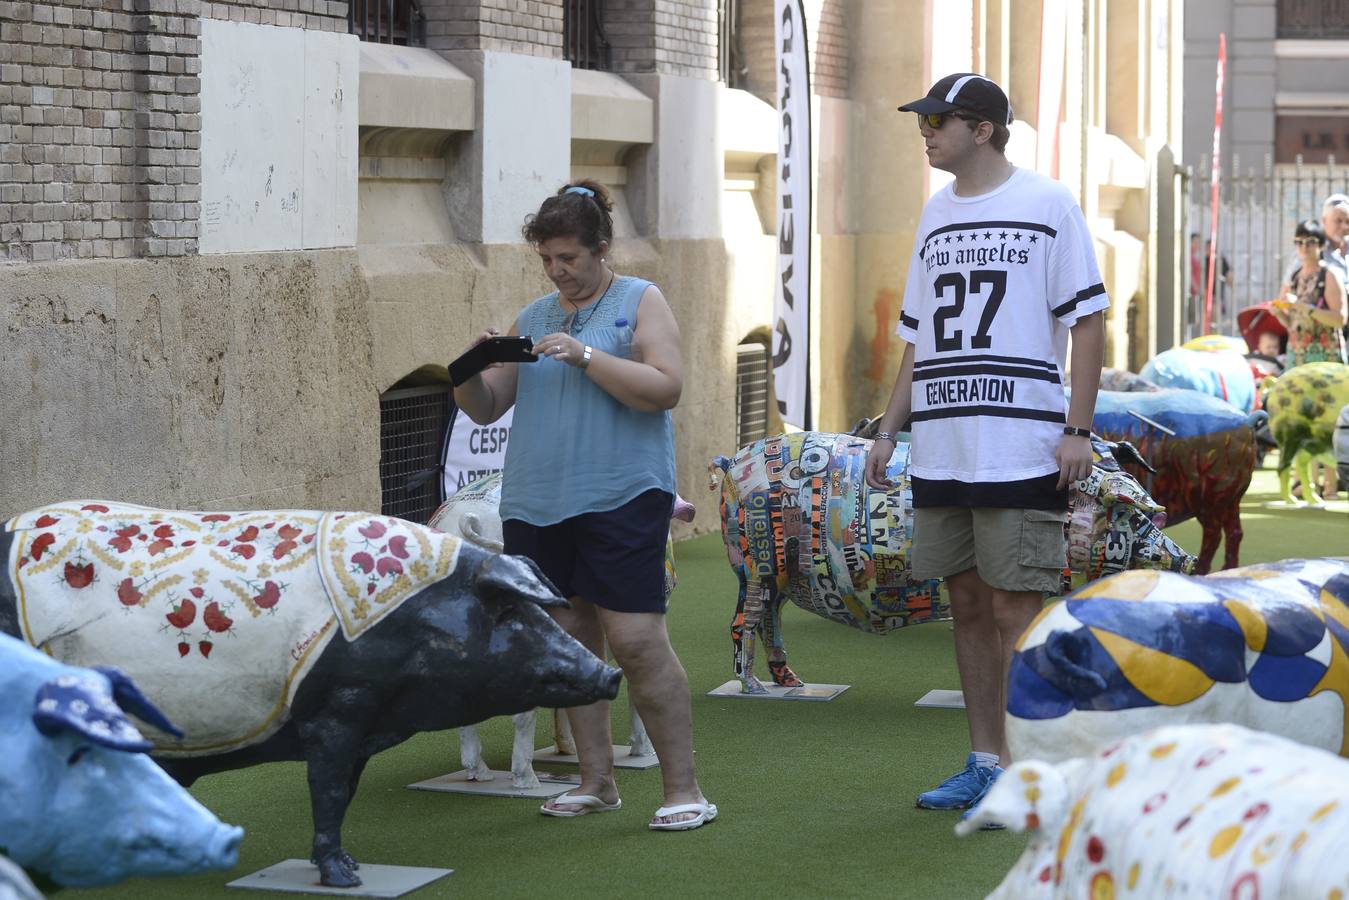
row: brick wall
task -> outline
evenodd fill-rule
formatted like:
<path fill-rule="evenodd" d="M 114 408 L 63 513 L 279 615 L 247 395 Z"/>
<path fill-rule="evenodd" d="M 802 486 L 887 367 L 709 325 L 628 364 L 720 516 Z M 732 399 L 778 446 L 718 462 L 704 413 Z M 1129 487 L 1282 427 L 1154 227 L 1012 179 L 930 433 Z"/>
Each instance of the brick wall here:
<path fill-rule="evenodd" d="M 493 50 L 558 59 L 562 58 L 563 0 L 424 0 L 422 8 L 426 18 L 427 47 L 436 50 Z"/>
<path fill-rule="evenodd" d="M 847 98 L 849 89 L 849 40 L 846 7 L 846 0 L 805 0 L 812 92 L 824 96 Z M 775 103 L 776 79 L 773 10 L 771 0 L 741 0 L 739 34 L 744 63 L 748 70 L 744 88 L 770 103 Z"/>
<path fill-rule="evenodd" d="M 346 3 L 327 0 L 238 0 L 210 3 L 199 0 L 60 0 L 56 2 L 0 2 L 0 261 L 183 255 L 196 252 L 200 209 L 200 18 L 201 16 L 346 32 Z"/>
<path fill-rule="evenodd" d="M 718 78 L 718 55 L 719 25 L 717 0 L 609 0 L 605 5 L 604 32 L 611 45 L 612 69 L 618 72 L 650 72 L 713 79 Z"/>
<path fill-rule="evenodd" d="M 348 3 L 344 0 L 224 0 L 200 1 L 200 16 L 205 18 L 347 33 Z"/>

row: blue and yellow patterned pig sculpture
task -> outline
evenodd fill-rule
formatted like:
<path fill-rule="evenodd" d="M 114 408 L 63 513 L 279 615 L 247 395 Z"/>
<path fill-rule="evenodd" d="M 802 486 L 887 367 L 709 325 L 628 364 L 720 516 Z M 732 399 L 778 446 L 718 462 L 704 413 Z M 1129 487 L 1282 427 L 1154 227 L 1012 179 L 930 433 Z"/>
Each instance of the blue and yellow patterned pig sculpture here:
<path fill-rule="evenodd" d="M 1154 571 L 1130 571 L 1099 580 L 1046 608 L 1020 639 L 1009 673 L 1006 733 L 1013 758 L 1056 760 L 1085 755 L 1126 736 L 1169 723 L 1230 722 L 1274 733 L 1342 755 L 1349 755 L 1349 559 L 1324 558 L 1253 565 L 1201 577 Z"/>

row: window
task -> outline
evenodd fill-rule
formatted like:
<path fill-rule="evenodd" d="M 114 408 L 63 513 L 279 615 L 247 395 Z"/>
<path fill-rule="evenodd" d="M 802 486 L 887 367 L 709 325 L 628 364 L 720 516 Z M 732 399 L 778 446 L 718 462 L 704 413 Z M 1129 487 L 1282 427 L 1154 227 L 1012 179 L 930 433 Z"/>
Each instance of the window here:
<path fill-rule="evenodd" d="M 563 56 L 576 68 L 608 71 L 611 67 L 610 45 L 603 31 L 604 0 L 563 0 Z"/>
<path fill-rule="evenodd" d="M 740 37 L 740 0 L 719 0 L 719 71 L 720 79 L 730 88 L 743 88 L 747 82 L 748 68 L 745 63 Z"/>
<path fill-rule="evenodd" d="M 350 0 L 348 7 L 349 31 L 365 41 L 414 46 L 425 46 L 425 18 L 418 0 Z"/>
<path fill-rule="evenodd" d="M 1279 0 L 1277 10 L 1277 37 L 1281 39 L 1329 39 L 1340 40 L 1349 39 L 1349 0 Z"/>
<path fill-rule="evenodd" d="M 452 401 L 448 383 L 391 389 L 380 397 L 380 451 L 381 513 L 425 524 L 442 500 L 441 466 L 443 443 Z"/>

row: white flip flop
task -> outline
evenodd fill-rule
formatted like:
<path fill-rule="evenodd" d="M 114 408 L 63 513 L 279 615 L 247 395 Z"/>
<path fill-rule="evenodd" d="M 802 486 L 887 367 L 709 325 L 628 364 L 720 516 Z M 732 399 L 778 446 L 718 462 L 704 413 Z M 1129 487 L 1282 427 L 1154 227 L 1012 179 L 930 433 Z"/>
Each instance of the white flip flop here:
<path fill-rule="evenodd" d="M 606 812 L 619 810 L 623 804 L 621 798 L 612 804 L 607 803 L 595 795 L 583 794 L 575 794 L 568 792 L 551 799 L 539 808 L 544 815 L 559 817 L 574 817 L 586 815 L 595 812 Z M 577 810 L 560 810 L 552 808 L 547 804 L 566 805 L 577 805 L 583 808 Z"/>
<path fill-rule="evenodd" d="M 652 818 L 660 818 L 687 813 L 696 813 L 695 818 L 686 820 L 667 823 L 660 823 L 653 821 L 648 825 L 651 830 L 678 831 L 695 829 L 714 820 L 718 814 L 717 806 L 703 799 L 702 801 L 665 806 L 658 809 Z"/>

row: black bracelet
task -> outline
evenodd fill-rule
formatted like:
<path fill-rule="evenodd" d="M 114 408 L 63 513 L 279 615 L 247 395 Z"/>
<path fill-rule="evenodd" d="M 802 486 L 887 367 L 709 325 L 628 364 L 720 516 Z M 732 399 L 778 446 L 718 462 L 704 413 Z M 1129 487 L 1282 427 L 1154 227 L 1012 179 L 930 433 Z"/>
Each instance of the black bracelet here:
<path fill-rule="evenodd" d="M 1069 436 L 1086 437 L 1088 438 L 1092 435 L 1090 429 L 1074 427 L 1066 424 L 1063 429 L 1063 434 Z"/>

